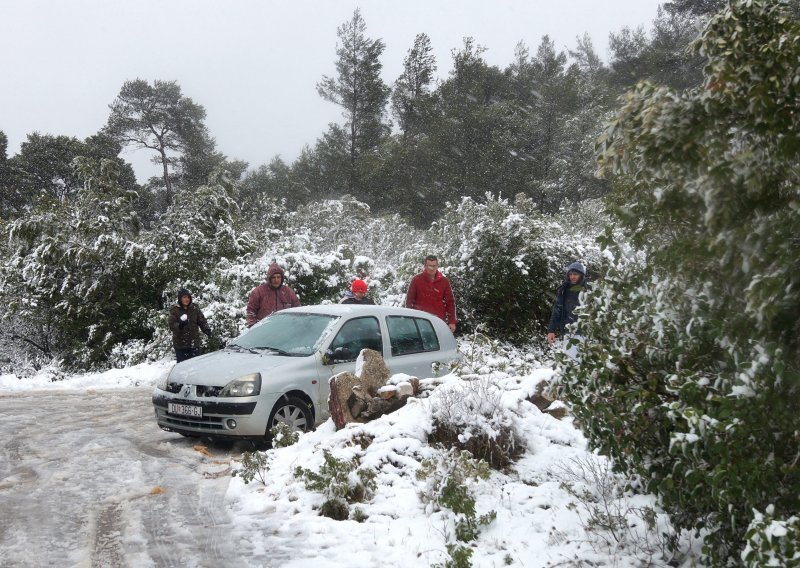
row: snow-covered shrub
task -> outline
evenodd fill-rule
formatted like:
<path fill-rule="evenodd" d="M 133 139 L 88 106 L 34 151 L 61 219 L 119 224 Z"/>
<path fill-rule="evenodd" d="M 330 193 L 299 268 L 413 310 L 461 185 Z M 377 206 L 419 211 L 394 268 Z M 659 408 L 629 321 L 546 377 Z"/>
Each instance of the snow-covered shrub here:
<path fill-rule="evenodd" d="M 466 197 L 433 226 L 434 235 L 440 244 L 443 264 L 454 288 L 461 331 L 471 331 L 481 324 L 487 333 L 501 339 L 527 343 L 533 337 L 542 337 L 549 318 L 555 290 L 563 278 L 565 266 L 575 259 L 586 260 L 595 272 L 602 269 L 599 248 L 592 240 L 578 236 L 537 212 L 532 202 L 520 195 L 514 203 L 488 195 L 482 204 Z"/>
<path fill-rule="evenodd" d="M 235 230 L 237 207 L 228 186 L 213 184 L 179 192 L 174 203 L 149 231 L 140 231 L 140 223 L 134 211 L 135 193 L 123 190 L 118 183 L 116 164 L 107 160 L 97 163 L 88 159 L 77 159 L 74 166 L 85 181 L 85 186 L 71 203 L 45 203 L 28 217 L 18 219 L 8 226 L 9 256 L 0 276 L 0 293 L 5 316 L 23 318 L 30 324 L 16 329 L 27 334 L 22 340 L 38 348 L 45 358 L 57 357 L 70 367 L 84 368 L 107 365 L 110 356 L 116 365 L 147 359 L 151 354 L 164 352 L 162 310 L 173 304 L 177 288 L 188 283 L 198 283 L 194 291 L 213 281 L 215 268 L 221 257 L 235 257 L 252 251 L 252 242 L 248 234 Z"/>
<path fill-rule="evenodd" d="M 475 501 L 470 488 L 472 482 L 489 479 L 490 475 L 489 465 L 483 460 L 476 460 L 469 451 L 450 448 L 422 462 L 416 474 L 416 479 L 424 483 L 419 495 L 422 502 L 430 505 L 433 512 L 445 508 L 453 513 L 452 527 L 447 527 L 448 534 L 451 529 L 454 539 L 446 544 L 450 560 L 443 566 L 470 566 L 472 551 L 466 544 L 477 539 L 481 528 L 491 523 L 497 517 L 494 511 L 478 516 Z"/>
<path fill-rule="evenodd" d="M 107 363 L 111 368 L 123 368 L 145 362 L 153 362 L 174 355 L 172 344 L 172 333 L 167 326 L 167 313 L 163 310 L 143 310 L 142 318 L 146 318 L 147 322 L 144 327 L 152 330 L 152 335 L 147 339 L 123 340 L 113 346 L 109 355 Z"/>
<path fill-rule="evenodd" d="M 453 371 L 463 378 L 468 379 L 475 378 L 479 375 L 485 375 L 495 372 L 506 373 L 521 376 L 529 374 L 545 360 L 547 356 L 540 343 L 536 343 L 520 346 L 494 339 L 483 332 L 482 326 L 478 326 L 476 330 L 469 334 L 462 335 L 457 338 L 458 350 L 464 357 L 454 365 Z"/>
<path fill-rule="evenodd" d="M 348 276 L 350 261 L 339 252 L 330 252 L 326 254 L 318 254 L 302 251 L 286 252 L 283 256 L 288 279 L 292 282 L 292 286 L 303 304 L 318 304 L 327 301 L 337 302 L 341 298 L 341 294 L 344 289 L 349 288 L 350 282 Z"/>
<path fill-rule="evenodd" d="M 513 428 L 514 424 L 511 412 L 502 404 L 502 391 L 487 376 L 475 380 L 458 382 L 444 385 L 438 389 L 433 399 L 433 430 L 429 436 L 429 443 L 467 451 L 477 459 L 486 461 L 492 468 L 499 470 L 508 467 L 524 450 L 524 441 L 517 436 Z"/>
<path fill-rule="evenodd" d="M 255 241 L 248 232 L 241 232 L 236 229 L 238 209 L 230 188 L 219 184 L 183 189 L 176 194 L 174 203 L 170 206 L 154 229 L 145 236 L 149 253 L 148 270 L 153 279 L 163 283 L 195 281 L 204 283 L 221 258 L 236 258 L 255 250 Z"/>
<path fill-rule="evenodd" d="M 221 259 L 214 271 L 207 276 L 205 281 L 218 288 L 220 294 L 241 307 L 242 323 L 247 299 L 252 289 L 265 282 L 266 273 L 271 263 L 277 263 L 285 270 L 286 282 L 297 294 L 302 304 L 307 305 L 339 300 L 341 292 L 351 283 L 347 276 L 351 262 L 338 251 L 318 251 L 313 238 L 308 232 L 286 233 L 277 231 L 270 242 L 265 244 L 254 254 L 230 260 Z"/>
<path fill-rule="evenodd" d="M 637 271 L 631 269 L 620 275 L 612 271 L 591 294 L 579 321 L 583 335 L 580 362 L 563 357 L 563 384 L 575 415 L 593 445 L 616 460 L 619 469 L 646 480 L 646 491 L 657 493 L 677 528 L 714 527 L 715 534 L 705 534 L 708 555 L 733 554 L 754 506 L 777 502 L 791 509 L 797 501 L 797 483 L 790 466 L 796 455 L 789 442 L 798 426 L 794 409 L 785 407 L 786 387 L 778 382 L 781 354 L 727 343 L 732 338 L 723 316 L 711 307 L 715 301 L 712 282 L 702 291 L 685 288 L 687 283 L 651 270 Z"/>
<path fill-rule="evenodd" d="M 335 252 L 351 262 L 345 278 L 341 283 L 341 291 L 345 292 L 353 278 L 360 277 L 367 281 L 370 289 L 369 295 L 378 303 L 393 305 L 402 305 L 410 278 L 419 271 L 426 253 L 424 233 L 412 227 L 397 215 L 375 216 L 370 214 L 369 206 L 345 195 L 341 200 L 328 200 L 312 203 L 302 207 L 288 218 L 289 230 L 295 234 L 306 234 L 313 245 L 313 250 Z"/>
<path fill-rule="evenodd" d="M 637 502 L 638 495 L 631 490 L 631 485 L 638 486 L 638 482 L 632 481 L 613 471 L 611 461 L 603 456 L 589 455 L 583 458 L 575 458 L 553 465 L 553 473 L 560 482 L 560 487 L 573 497 L 570 507 L 579 514 L 584 527 L 597 541 L 596 547 L 609 551 L 623 549 L 636 552 L 642 557 L 670 557 L 670 549 L 677 547 L 677 538 L 666 520 L 666 515 L 657 511 L 650 505 Z"/>
<path fill-rule="evenodd" d="M 800 567 L 800 517 L 794 515 L 785 520 L 773 518 L 774 507 L 769 507 L 765 515 L 756 511 L 745 536 L 747 542 L 740 558 L 748 568 L 767 567 Z"/>
<path fill-rule="evenodd" d="M 301 466 L 297 466 L 294 471 L 295 477 L 303 480 L 307 489 L 322 493 L 325 497 L 325 501 L 320 509 L 320 515 L 337 520 L 346 520 L 350 517 L 349 504 L 363 501 L 370 498 L 376 488 L 375 470 L 360 467 L 358 458 L 346 459 L 336 458 L 328 449 L 323 449 L 323 463 L 317 472 Z"/>
<path fill-rule="evenodd" d="M 786 13 L 782 3 L 765 0 L 733 0 L 722 13 L 710 20 L 697 46 L 708 59 L 704 88 L 680 93 L 642 83 L 628 98 L 608 132 L 604 160 L 620 178 L 617 219 L 634 244 L 647 253 L 647 266 L 627 265 L 595 286 L 578 321 L 584 336 L 580 362 L 565 361 L 562 385 L 592 445 L 611 456 L 618 468 L 647 482 L 647 490 L 657 493 L 677 530 L 702 531 L 707 562 L 716 566 L 740 561 L 746 536 L 757 511 L 771 510 L 773 519 L 789 519 L 800 510 L 800 476 L 797 471 L 797 435 L 800 419 L 795 403 L 800 393 L 800 247 L 796 242 L 800 202 L 800 83 L 796 80 L 800 48 L 800 22 Z M 797 533 L 786 533 L 795 548 Z"/>
<path fill-rule="evenodd" d="M 75 167 L 86 183 L 73 202 L 57 203 L 44 202 L 33 212 L 8 224 L 6 230 L 8 253 L 5 265 L 0 268 L 0 307 L 6 320 L 24 321 L 25 325 L 16 329 L 20 341 L 36 347 L 46 359 L 61 359 L 69 367 L 88 368 L 105 361 L 112 346 L 122 337 L 130 339 L 146 338 L 149 330 L 140 328 L 141 319 L 135 316 L 153 291 L 147 279 L 145 247 L 138 243 L 139 220 L 132 206 L 136 193 L 123 190 L 117 182 L 118 165 L 110 160 L 95 161 L 76 158 Z"/>
<path fill-rule="evenodd" d="M 281 448 L 293 445 L 299 440 L 300 432 L 292 430 L 292 428 L 287 424 L 283 422 L 279 422 L 277 425 L 273 426 L 270 430 L 272 445 L 275 448 Z"/>

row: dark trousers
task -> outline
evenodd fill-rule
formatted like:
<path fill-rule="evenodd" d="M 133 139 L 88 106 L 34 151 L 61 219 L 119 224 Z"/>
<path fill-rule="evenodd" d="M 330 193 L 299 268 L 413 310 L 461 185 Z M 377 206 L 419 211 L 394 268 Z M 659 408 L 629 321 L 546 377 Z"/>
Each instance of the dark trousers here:
<path fill-rule="evenodd" d="M 179 363 L 183 361 L 194 357 L 200 355 L 200 349 L 197 347 L 192 347 L 188 348 L 175 348 L 176 358 L 177 362 Z"/>

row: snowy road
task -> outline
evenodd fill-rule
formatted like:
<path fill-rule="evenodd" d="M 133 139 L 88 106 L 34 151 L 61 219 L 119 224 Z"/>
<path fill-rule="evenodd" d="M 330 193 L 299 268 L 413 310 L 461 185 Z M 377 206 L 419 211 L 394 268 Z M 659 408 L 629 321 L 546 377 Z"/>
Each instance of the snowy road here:
<path fill-rule="evenodd" d="M 232 524 L 223 500 L 230 478 L 232 458 L 239 456 L 246 447 L 203 444 L 161 431 L 156 426 L 150 401 L 151 389 L 139 388 L 122 390 L 48 391 L 0 395 L 0 566 L 30 567 L 39 566 L 156 566 L 211 567 L 239 565 L 254 566 L 270 564 L 258 557 L 242 527 Z"/>

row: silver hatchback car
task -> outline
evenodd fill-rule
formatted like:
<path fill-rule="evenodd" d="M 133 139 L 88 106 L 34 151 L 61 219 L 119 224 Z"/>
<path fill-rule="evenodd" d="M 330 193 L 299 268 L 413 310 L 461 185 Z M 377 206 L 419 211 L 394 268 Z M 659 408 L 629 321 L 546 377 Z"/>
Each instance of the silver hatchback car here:
<path fill-rule="evenodd" d="M 441 318 L 417 310 L 380 306 L 348 305 L 322 305 L 293 308 L 274 313 L 233 340 L 224 349 L 176 364 L 169 374 L 156 387 L 152 396 L 157 422 L 162 429 L 190 437 L 269 439 L 269 430 L 279 422 L 287 423 L 294 430 L 307 431 L 328 418 L 329 377 L 345 371 L 354 371 L 357 357 L 363 348 L 374 349 L 382 354 L 390 371 L 423 378 L 435 376 L 438 369 L 460 358 L 453 335 Z"/>

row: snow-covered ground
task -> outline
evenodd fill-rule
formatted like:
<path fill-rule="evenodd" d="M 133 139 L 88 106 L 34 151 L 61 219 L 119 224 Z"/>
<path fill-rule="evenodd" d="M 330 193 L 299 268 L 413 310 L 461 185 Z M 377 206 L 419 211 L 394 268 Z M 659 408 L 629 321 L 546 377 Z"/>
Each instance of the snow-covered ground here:
<path fill-rule="evenodd" d="M 72 374 L 68 375 L 56 369 L 47 368 L 30 377 L 21 378 L 12 374 L 0 375 L 0 393 L 5 392 L 40 390 L 67 390 L 132 388 L 142 386 L 152 387 L 166 373 L 175 365 L 174 360 L 163 360 L 156 363 L 142 364 L 122 369 L 112 369 L 99 373 Z"/>
<path fill-rule="evenodd" d="M 569 416 L 559 419 L 539 410 L 529 399 L 541 382 L 553 379 L 553 369 L 518 364 L 501 357 L 487 357 L 466 372 L 437 379 L 435 386 L 399 410 L 367 424 L 351 424 L 337 432 L 331 420 L 290 446 L 253 455 L 264 459 L 264 466 L 253 468 L 257 477 L 247 484 L 240 476 L 230 478 L 223 498 L 232 529 L 259 560 L 244 565 L 306 567 L 440 566 L 466 552 L 474 566 L 666 566 L 671 558 L 664 545 L 670 525 L 651 497 L 627 493 L 605 459 L 588 451 L 586 441 Z M 457 456 L 427 442 L 435 423 L 459 424 L 463 439 L 495 430 L 511 432 L 524 453 L 505 471 L 492 470 L 488 478 L 470 477 L 468 467 L 457 467 Z M 170 360 L 102 373 L 64 376 L 54 383 L 52 371 L 32 378 L 0 377 L 0 394 L 28 390 L 57 389 L 80 391 L 152 386 L 172 365 Z M 352 488 L 360 471 L 372 474 L 375 484 L 359 499 L 351 498 L 346 506 L 347 520 L 334 520 L 318 513 L 337 483 L 326 478 L 325 459 L 329 465 L 351 464 L 352 471 L 343 475 Z M 457 524 L 470 525 L 470 520 L 452 511 L 453 502 L 444 497 L 447 479 L 458 478 L 462 505 L 474 498 L 475 508 L 471 522 L 475 538 L 457 539 Z M 121 527 L 127 541 L 143 541 L 135 526 Z M 243 454 L 234 451 L 230 456 L 232 471 L 241 470 Z M 308 489 L 310 479 L 322 479 L 321 490 Z M 692 544 L 683 542 L 685 552 Z"/>

